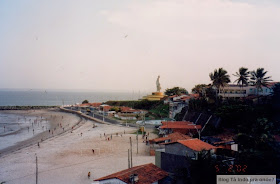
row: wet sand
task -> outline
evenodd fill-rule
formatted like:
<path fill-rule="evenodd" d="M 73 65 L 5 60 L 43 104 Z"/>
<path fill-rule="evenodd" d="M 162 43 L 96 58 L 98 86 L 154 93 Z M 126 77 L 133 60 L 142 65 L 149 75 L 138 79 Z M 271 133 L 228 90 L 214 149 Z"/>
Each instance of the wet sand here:
<path fill-rule="evenodd" d="M 70 130 L 66 132 L 47 139 L 41 143 L 39 148 L 36 144 L 11 152 L 0 157 L 0 183 L 4 181 L 7 183 L 35 183 L 35 170 L 36 166 L 35 161 L 36 156 L 38 157 L 39 183 L 41 184 L 54 183 L 58 184 L 67 183 L 92 183 L 94 179 L 128 168 L 127 150 L 130 148 L 129 137 L 132 137 L 133 147 L 133 166 L 138 165 L 155 162 L 154 156 L 149 156 L 149 149 L 139 135 L 139 154 L 136 153 L 136 134 L 130 134 L 137 129 L 115 125 L 109 125 L 96 123 L 88 120 L 82 120 L 74 131 Z M 71 114 L 63 113 L 65 118 L 79 120 L 78 116 Z M 49 116 L 60 112 L 47 111 L 46 114 Z M 87 179 L 87 173 L 91 171 L 91 178 Z M 156 137 L 151 132 L 150 138 Z M 93 128 L 93 123 L 98 126 Z M 112 140 L 107 140 L 110 139 L 112 134 Z"/>
<path fill-rule="evenodd" d="M 32 137 L 24 140 L 20 141 L 14 145 L 11 146 L 0 150 L 0 158 L 4 155 L 34 144 L 40 143 L 48 139 L 66 132 L 71 131 L 72 127 L 77 128 L 82 121 L 82 118 L 78 117 L 79 116 L 74 116 L 70 118 L 68 113 L 64 113 L 59 111 L 59 109 L 55 108 L 54 109 L 44 110 L 21 110 L 9 111 L 5 111 L 2 113 L 9 114 L 15 114 L 20 115 L 24 117 L 38 117 L 39 120 L 42 116 L 42 118 L 47 119 L 47 126 L 43 127 L 44 131 L 40 130 L 40 134 L 36 132 L 36 128 L 42 128 L 39 122 L 38 125 L 34 123 L 34 127 L 30 126 L 29 125 L 29 130 L 26 125 L 24 125 L 25 127 L 9 133 L 0 136 L 14 135 L 19 133 L 26 134 L 31 134 Z M 35 130 L 35 134 L 36 135 L 32 136 L 32 132 L 34 128 Z"/>

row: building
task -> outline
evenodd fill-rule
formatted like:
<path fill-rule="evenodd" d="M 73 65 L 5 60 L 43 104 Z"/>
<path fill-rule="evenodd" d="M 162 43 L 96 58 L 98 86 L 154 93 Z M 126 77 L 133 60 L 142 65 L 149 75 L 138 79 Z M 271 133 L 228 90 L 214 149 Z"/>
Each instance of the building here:
<path fill-rule="evenodd" d="M 177 132 L 184 134 L 188 134 L 190 133 L 194 134 L 198 133 L 198 131 L 202 128 L 201 125 L 196 125 L 191 122 L 183 121 L 163 121 L 161 126 L 159 128 L 160 131 L 159 134 L 164 134 L 164 135 L 172 133 Z"/>
<path fill-rule="evenodd" d="M 118 107 L 120 108 L 120 112 L 116 113 L 114 116 L 117 118 L 119 118 L 123 120 L 136 120 L 140 118 L 140 119 L 148 112 L 145 110 L 141 110 L 133 109 L 129 107 L 128 107 L 120 106 L 122 107 Z"/>
<path fill-rule="evenodd" d="M 214 153 L 214 149 L 216 149 L 216 147 L 209 144 L 198 139 L 189 139 L 187 140 L 179 140 L 176 142 L 172 142 L 165 145 L 165 153 L 174 154 L 183 156 L 187 156 L 190 158 L 197 159 L 197 154 L 202 151 L 212 151 L 212 153 Z"/>
<path fill-rule="evenodd" d="M 271 82 L 269 83 L 268 83 L 267 87 L 264 86 L 258 91 L 255 86 L 245 86 L 241 87 L 240 85 L 232 84 L 230 84 L 222 89 L 218 94 L 220 96 L 224 98 L 241 98 L 245 97 L 258 95 L 261 96 L 267 96 L 272 94 L 273 92 L 273 86 L 279 82 Z"/>
<path fill-rule="evenodd" d="M 163 149 L 165 147 L 165 143 L 175 142 L 179 140 L 182 140 L 191 139 L 191 137 L 178 132 L 174 132 L 176 133 L 172 133 L 167 135 L 163 137 L 156 138 L 151 140 L 149 140 L 150 146 L 150 154 L 151 156 L 155 155 L 155 150 L 158 149 Z"/>
<path fill-rule="evenodd" d="M 155 161 L 156 165 L 167 172 L 171 173 L 175 173 L 179 169 L 185 168 L 188 172 L 188 173 L 185 174 L 189 176 L 189 173 L 189 168 L 191 164 L 190 160 L 194 160 L 194 161 L 198 159 L 198 154 L 200 153 L 213 155 L 214 151 L 216 147 L 202 141 L 198 139 L 189 139 L 185 140 L 179 140 L 175 142 L 166 143 L 164 149 L 160 149 L 156 150 L 155 155 Z"/>
<path fill-rule="evenodd" d="M 165 178 L 168 176 L 168 173 L 151 163 L 149 164 L 148 164 L 137 166 L 127 169 L 121 171 L 101 178 L 95 180 L 94 184 L 129 184 L 133 183 L 142 184 L 159 184 L 164 183 Z"/>
<path fill-rule="evenodd" d="M 169 118 L 174 118 L 176 115 L 177 114 L 181 112 L 184 107 L 188 107 L 188 106 L 190 99 L 195 99 L 199 97 L 199 94 L 189 94 L 187 95 L 176 95 L 170 96 L 164 100 L 164 104 L 168 104 L 169 106 Z"/>
<path fill-rule="evenodd" d="M 163 143 L 176 142 L 178 140 L 192 139 L 191 138 L 191 137 L 187 135 L 181 134 L 183 133 L 176 132 L 174 133 L 172 133 L 167 135 L 163 137 L 156 138 L 149 141 L 151 145 L 152 144 L 159 144 Z"/>

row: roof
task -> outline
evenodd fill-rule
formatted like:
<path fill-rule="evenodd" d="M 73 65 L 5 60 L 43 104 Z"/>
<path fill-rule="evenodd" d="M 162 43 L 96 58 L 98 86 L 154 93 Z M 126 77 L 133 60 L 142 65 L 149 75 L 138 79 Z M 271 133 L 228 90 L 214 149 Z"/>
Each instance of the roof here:
<path fill-rule="evenodd" d="M 89 102 L 90 106 L 94 107 L 98 107 L 103 104 L 101 103 L 90 103 Z"/>
<path fill-rule="evenodd" d="M 138 180 L 137 184 L 150 184 L 154 182 L 158 181 L 168 176 L 168 173 L 164 171 L 153 164 L 151 163 L 149 164 L 148 164 L 137 166 L 124 170 L 118 172 L 101 178 L 95 180 L 93 181 L 98 181 L 116 178 L 126 183 L 130 183 L 129 179 L 132 174 L 138 174 L 139 182 Z"/>
<path fill-rule="evenodd" d="M 201 125 L 196 125 L 191 122 L 187 121 L 162 121 L 162 123 L 163 125 L 159 127 L 162 129 L 201 129 Z"/>
<path fill-rule="evenodd" d="M 182 140 L 176 141 L 179 143 L 195 151 L 209 150 L 213 149 L 217 148 L 216 147 L 209 144 L 198 139 L 189 139 L 187 140 Z"/>
<path fill-rule="evenodd" d="M 181 124 L 179 125 L 184 124 L 184 125 L 189 124 L 194 124 L 192 122 L 186 121 L 162 121 L 162 123 L 161 121 L 162 125 L 170 125 L 171 124 L 176 125 L 174 124 L 178 125 Z"/>
<path fill-rule="evenodd" d="M 166 140 L 170 140 L 172 142 L 177 142 L 175 141 L 180 140 L 191 139 L 191 137 L 178 132 L 174 132 L 176 133 L 172 133 L 168 135 L 166 136 L 168 137 L 162 137 L 151 140 L 151 142 L 162 142 Z"/>
<path fill-rule="evenodd" d="M 103 111 L 107 111 L 106 112 L 110 110 L 112 107 L 110 106 L 103 106 L 102 110 L 103 108 Z"/>

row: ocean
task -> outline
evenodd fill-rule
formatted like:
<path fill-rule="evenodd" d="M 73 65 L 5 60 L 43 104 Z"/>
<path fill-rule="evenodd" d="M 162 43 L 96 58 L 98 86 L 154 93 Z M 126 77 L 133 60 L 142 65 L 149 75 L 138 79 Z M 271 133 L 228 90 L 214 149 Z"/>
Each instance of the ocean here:
<path fill-rule="evenodd" d="M 0 90 L 0 106 L 53 106 L 68 105 L 72 105 L 78 103 L 82 103 L 83 100 L 87 100 L 90 102 L 105 102 L 111 100 L 136 100 L 146 95 L 147 94 L 141 94 L 138 92 L 89 92 L 67 91 L 50 91 L 40 90 L 36 91 L 32 90 Z"/>

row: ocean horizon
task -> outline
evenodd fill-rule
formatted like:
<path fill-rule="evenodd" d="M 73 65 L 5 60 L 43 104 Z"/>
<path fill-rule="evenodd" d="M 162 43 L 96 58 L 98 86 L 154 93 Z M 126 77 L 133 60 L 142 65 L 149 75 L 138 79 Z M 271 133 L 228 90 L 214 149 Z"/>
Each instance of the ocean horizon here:
<path fill-rule="evenodd" d="M 72 105 L 78 103 L 82 103 L 83 100 L 87 100 L 90 102 L 105 102 L 111 100 L 118 100 L 116 101 L 125 100 L 137 100 L 142 98 L 147 93 L 133 92 L 111 91 L 107 92 L 95 91 L 64 90 L 28 90 L 20 89 L 22 90 L 12 89 L 0 89 L 0 106 L 53 106 L 68 105 Z"/>

